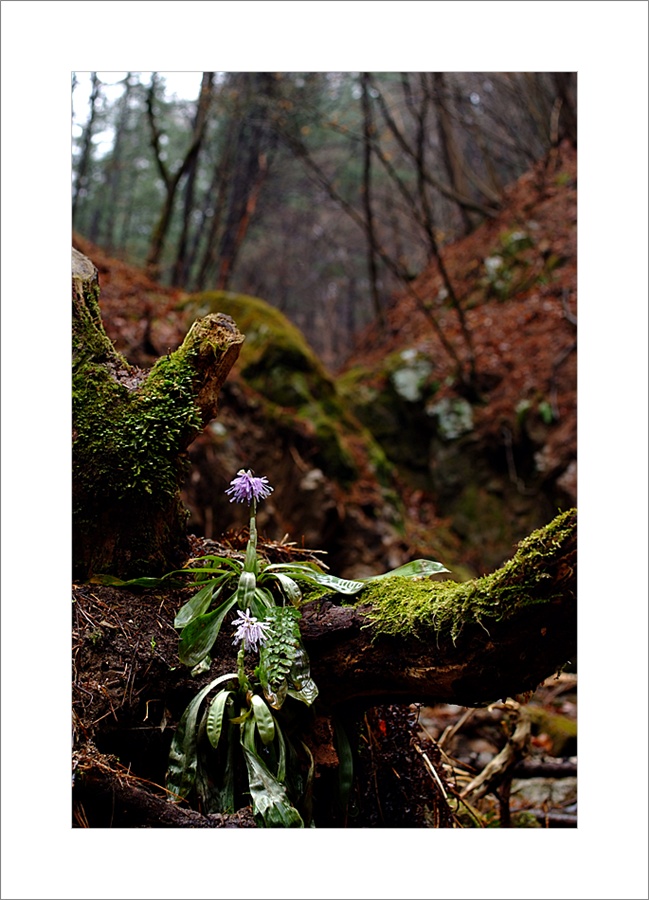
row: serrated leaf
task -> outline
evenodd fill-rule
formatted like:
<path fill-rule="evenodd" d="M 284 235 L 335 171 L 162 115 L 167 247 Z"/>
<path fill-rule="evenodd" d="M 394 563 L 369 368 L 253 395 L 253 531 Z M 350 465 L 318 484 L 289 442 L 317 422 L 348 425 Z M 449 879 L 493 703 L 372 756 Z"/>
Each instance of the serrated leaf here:
<path fill-rule="evenodd" d="M 442 564 L 435 561 L 423 559 L 417 559 L 388 572 L 363 579 L 364 582 L 369 582 L 397 576 L 404 577 L 421 577 L 450 571 Z"/>
<path fill-rule="evenodd" d="M 254 694 L 251 700 L 252 708 L 258 731 L 262 741 L 266 745 L 271 743 L 275 736 L 275 722 L 271 712 L 261 696 Z"/>
<path fill-rule="evenodd" d="M 212 701 L 208 710 L 206 722 L 206 734 L 212 746 L 216 749 L 218 745 L 221 734 L 222 726 L 226 705 L 229 699 L 235 692 L 223 689 Z"/>
<path fill-rule="evenodd" d="M 211 612 L 193 619 L 183 630 L 180 636 L 178 653 L 181 663 L 193 667 L 199 663 L 210 651 L 215 642 L 226 614 L 237 603 L 237 594 L 235 593 L 216 609 Z"/>
<path fill-rule="evenodd" d="M 215 679 L 203 688 L 192 700 L 183 714 L 176 729 L 171 746 L 166 781 L 167 789 L 179 798 L 186 797 L 193 785 L 196 776 L 197 758 L 197 720 L 202 702 L 209 692 L 218 685 L 237 679 L 236 673 L 228 673 Z"/>

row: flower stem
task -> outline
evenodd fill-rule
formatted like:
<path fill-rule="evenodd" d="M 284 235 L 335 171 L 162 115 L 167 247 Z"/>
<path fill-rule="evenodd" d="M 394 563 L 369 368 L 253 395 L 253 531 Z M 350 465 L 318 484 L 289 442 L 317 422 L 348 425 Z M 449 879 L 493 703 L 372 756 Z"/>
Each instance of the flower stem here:
<path fill-rule="evenodd" d="M 245 654 L 245 645 L 243 640 L 237 656 L 237 670 L 240 689 L 243 691 L 247 691 L 249 687 L 248 679 L 245 674 L 244 662 Z"/>
<path fill-rule="evenodd" d="M 256 515 L 256 501 L 253 499 L 251 506 L 251 511 L 249 529 L 249 536 L 244 563 L 244 571 L 257 574 L 257 556 L 256 552 L 257 544 Z"/>

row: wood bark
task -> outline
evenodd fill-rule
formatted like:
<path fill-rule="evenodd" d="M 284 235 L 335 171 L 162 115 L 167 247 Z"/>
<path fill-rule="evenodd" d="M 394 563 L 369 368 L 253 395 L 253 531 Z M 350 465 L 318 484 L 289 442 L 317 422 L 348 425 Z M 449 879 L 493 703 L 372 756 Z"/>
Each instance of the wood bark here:
<path fill-rule="evenodd" d="M 115 350 L 103 328 L 98 302 L 99 290 L 97 272 L 91 261 L 73 249 L 73 547 L 75 579 L 85 579 L 95 571 L 124 577 L 162 573 L 186 557 L 186 513 L 179 498 L 187 463 L 185 449 L 216 414 L 219 391 L 239 353 L 243 338 L 232 318 L 217 313 L 195 321 L 180 349 L 159 360 L 148 373 L 130 366 Z"/>
<path fill-rule="evenodd" d="M 407 624 L 413 613 L 405 601 L 402 633 L 390 633 L 376 611 L 407 592 L 403 579 L 379 581 L 361 596 L 362 602 L 354 607 L 314 602 L 304 608 L 302 633 L 312 664 L 312 671 L 324 699 L 331 703 L 440 702 L 479 707 L 503 698 L 531 691 L 573 658 L 576 651 L 576 511 L 570 511 L 522 542 L 516 556 L 494 574 L 462 584 L 429 582 L 412 584 L 411 606 L 431 602 L 429 619 L 425 613 L 411 629 Z M 434 599 L 443 599 L 454 612 L 457 631 L 435 625 Z"/>

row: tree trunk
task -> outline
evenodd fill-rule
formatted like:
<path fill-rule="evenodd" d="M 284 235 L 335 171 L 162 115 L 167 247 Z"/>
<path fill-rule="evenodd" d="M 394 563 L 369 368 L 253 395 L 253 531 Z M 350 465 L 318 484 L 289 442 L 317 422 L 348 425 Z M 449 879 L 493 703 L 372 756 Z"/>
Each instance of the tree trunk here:
<path fill-rule="evenodd" d="M 186 556 L 186 514 L 179 496 L 187 463 L 184 450 L 216 414 L 218 393 L 236 359 L 244 339 L 231 318 L 217 313 L 196 321 L 179 349 L 158 361 L 149 372 L 133 368 L 115 351 L 102 325 L 98 302 L 99 290 L 96 268 L 86 257 L 72 249 L 73 345 L 73 532 L 74 578 L 82 579 L 99 572 L 123 576 L 163 573 Z"/>
<path fill-rule="evenodd" d="M 175 197 L 180 183 L 197 159 L 203 141 L 211 99 L 212 83 L 212 73 L 204 73 L 193 128 L 191 142 L 183 159 L 173 175 L 166 167 L 161 146 L 162 135 L 159 129 L 154 108 L 156 85 L 155 72 L 147 96 L 147 112 L 151 133 L 151 144 L 155 157 L 156 163 L 165 187 L 165 198 L 161 212 L 154 230 L 146 262 L 146 270 L 150 277 L 157 277 L 165 242 L 173 214 Z"/>

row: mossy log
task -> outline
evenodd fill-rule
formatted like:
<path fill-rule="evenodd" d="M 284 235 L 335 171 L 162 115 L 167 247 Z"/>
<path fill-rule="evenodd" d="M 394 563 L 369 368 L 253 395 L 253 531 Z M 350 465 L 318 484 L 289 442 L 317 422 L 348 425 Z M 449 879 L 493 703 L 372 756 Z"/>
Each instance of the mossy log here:
<path fill-rule="evenodd" d="M 569 510 L 521 542 L 514 557 L 491 575 L 461 583 L 397 578 L 374 581 L 364 591 L 360 603 L 354 606 L 338 606 L 326 601 L 313 601 L 303 609 L 302 633 L 322 699 L 332 704 L 349 703 L 441 702 L 478 707 L 497 700 L 535 690 L 538 684 L 575 658 L 577 638 L 576 589 L 577 510 Z"/>
<path fill-rule="evenodd" d="M 75 579 L 85 579 L 94 573 L 108 573 L 123 577 L 160 574 L 187 558 L 186 515 L 179 496 L 187 465 L 186 448 L 216 413 L 219 391 L 237 358 L 244 338 L 230 317 L 214 313 L 194 322 L 180 349 L 158 360 L 149 372 L 134 368 L 115 350 L 104 329 L 100 314 L 97 270 L 89 259 L 72 249 L 73 353 L 73 570 Z"/>

